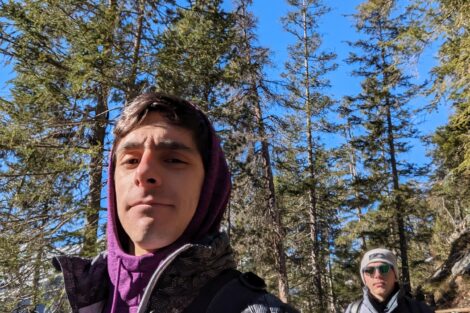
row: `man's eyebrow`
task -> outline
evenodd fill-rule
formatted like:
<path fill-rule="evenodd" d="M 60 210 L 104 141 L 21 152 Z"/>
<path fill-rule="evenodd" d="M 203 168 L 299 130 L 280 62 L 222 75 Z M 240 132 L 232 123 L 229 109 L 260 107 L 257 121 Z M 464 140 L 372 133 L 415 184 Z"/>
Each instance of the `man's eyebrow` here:
<path fill-rule="evenodd" d="M 163 140 L 165 141 L 161 141 L 154 145 L 152 145 L 152 148 L 156 150 L 181 150 L 191 152 L 196 152 L 195 149 L 188 146 L 178 141 L 170 140 Z M 145 147 L 145 144 L 142 142 L 133 141 L 129 141 L 124 143 L 118 148 L 117 153 L 121 152 L 122 151 L 130 150 L 141 149 Z"/>
<path fill-rule="evenodd" d="M 183 150 L 191 152 L 191 151 L 195 151 L 195 149 L 188 146 L 183 143 L 177 141 L 171 140 L 164 140 L 166 141 L 162 141 L 153 146 L 154 149 L 158 149 L 175 150 Z"/>

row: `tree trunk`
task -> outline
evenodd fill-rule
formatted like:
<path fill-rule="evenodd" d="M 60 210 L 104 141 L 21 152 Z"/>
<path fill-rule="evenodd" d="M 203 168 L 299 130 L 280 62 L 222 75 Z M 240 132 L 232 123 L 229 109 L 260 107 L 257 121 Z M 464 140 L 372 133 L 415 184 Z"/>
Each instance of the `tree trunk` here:
<path fill-rule="evenodd" d="M 94 109 L 94 122 L 91 128 L 91 135 L 89 141 L 89 146 L 97 150 L 92 152 L 90 163 L 89 190 L 88 203 L 85 214 L 86 223 L 84 233 L 84 242 L 81 253 L 86 256 L 94 256 L 97 252 L 98 225 L 99 217 L 99 212 L 101 208 L 101 197 L 102 177 L 104 150 L 106 131 L 106 127 L 108 124 L 108 98 L 110 88 L 106 82 L 98 82 L 95 91 L 96 101 L 96 105 Z M 108 33 L 104 45 L 103 54 L 105 55 L 104 59 L 108 59 L 109 55 L 112 54 L 113 40 L 115 25 L 119 18 L 117 12 L 117 7 L 116 0 L 110 0 L 108 6 L 110 15 L 114 17 L 113 24 Z"/>
<path fill-rule="evenodd" d="M 102 88 L 98 87 L 97 94 L 97 103 L 95 107 L 95 120 L 91 130 L 92 135 L 89 142 L 91 147 L 95 147 L 97 151 L 93 151 L 90 161 L 89 193 L 88 198 L 88 203 L 86 211 L 86 223 L 84 237 L 84 244 L 82 250 L 82 254 L 86 256 L 94 256 L 97 252 L 97 244 L 99 213 L 101 206 L 102 171 L 103 167 L 104 144 L 106 132 L 106 128 L 108 116 L 107 112 L 108 108 L 107 100 L 108 96 L 108 92 L 107 88 Z"/>
<path fill-rule="evenodd" d="M 403 288 L 407 294 L 411 294 L 410 277 L 409 273 L 407 249 L 407 241 L 404 222 L 402 201 L 400 193 L 399 179 L 396 160 L 392 119 L 390 105 L 388 99 L 386 104 L 387 132 L 387 138 L 389 149 L 389 153 L 392 173 L 394 196 L 394 201 L 396 213 L 396 221 L 398 229 L 399 240 L 401 261 L 402 279 Z"/>
<path fill-rule="evenodd" d="M 319 236 L 320 232 L 319 225 L 317 207 L 317 198 L 315 164 L 314 156 L 313 133 L 311 122 L 311 101 L 312 101 L 309 88 L 310 86 L 310 72 L 308 58 L 310 54 L 308 47 L 308 43 L 306 13 L 304 10 L 303 17 L 303 28 L 304 32 L 303 36 L 304 44 L 304 55 L 305 77 L 305 106 L 307 127 L 306 131 L 307 135 L 308 167 L 309 176 L 309 201 L 310 205 L 309 209 L 310 223 L 310 235 L 313 247 L 311 253 L 313 279 L 316 289 L 320 308 L 324 308 L 325 304 L 323 290 L 321 272 L 321 259 L 319 241 Z"/>
<path fill-rule="evenodd" d="M 145 8 L 146 0 L 140 0 L 137 5 L 138 9 L 137 28 L 136 34 L 134 40 L 134 44 L 132 56 L 131 71 L 127 85 L 126 96 L 127 100 L 132 100 L 141 92 L 138 88 L 136 81 L 138 69 L 140 52 L 143 32 L 143 24 L 145 13 Z"/>
<path fill-rule="evenodd" d="M 328 304 L 329 310 L 331 313 L 335 313 L 336 311 L 336 305 L 337 299 L 336 301 L 336 296 L 333 283 L 333 275 L 331 265 L 331 258 L 329 255 L 328 260 L 328 277 L 329 293 L 329 297 Z"/>
<path fill-rule="evenodd" d="M 267 200 L 268 211 L 273 222 L 274 232 L 275 235 L 272 239 L 272 245 L 276 258 L 278 277 L 278 281 L 279 297 L 282 301 L 287 303 L 289 300 L 289 292 L 286 261 L 283 242 L 284 234 L 280 213 L 277 205 L 275 188 L 274 184 L 273 173 L 270 157 L 269 146 L 266 137 L 265 127 L 262 118 L 261 108 L 258 100 L 255 104 L 255 112 L 259 130 L 259 135 L 261 138 L 261 150 L 265 177 L 267 185 L 267 191 L 268 195 Z"/>
<path fill-rule="evenodd" d="M 44 249 L 42 240 L 41 239 L 40 245 L 37 249 L 35 259 L 33 264 L 34 268 L 33 273 L 33 282 L 31 306 L 31 311 L 33 312 L 40 303 L 40 297 L 41 287 L 40 283 L 41 275 L 41 266 L 43 266 L 43 249 Z"/>
<path fill-rule="evenodd" d="M 356 163 L 356 158 L 354 149 L 352 145 L 348 143 L 349 149 L 349 162 L 350 162 L 349 166 L 350 174 L 352 178 L 352 181 L 354 185 L 354 189 L 355 199 L 359 199 L 360 195 L 357 189 L 357 183 L 358 179 Z M 348 121 L 346 128 L 344 131 L 346 141 L 350 143 L 352 139 L 350 123 Z M 362 250 L 367 252 L 367 244 L 366 239 L 362 231 L 360 236 L 362 243 Z M 358 221 L 360 222 L 362 220 L 363 216 L 361 207 L 359 205 L 355 206 L 357 213 Z"/>
<path fill-rule="evenodd" d="M 261 147 L 261 155 L 263 162 L 264 181 L 267 195 L 266 202 L 268 213 L 273 225 L 274 235 L 271 239 L 271 246 L 274 251 L 278 281 L 279 298 L 285 303 L 289 302 L 289 289 L 286 260 L 283 241 L 285 236 L 282 223 L 281 213 L 277 204 L 272 165 L 270 157 L 269 144 L 266 138 L 266 132 L 258 90 L 258 86 L 256 74 L 252 72 L 248 74 L 248 80 L 250 87 L 248 93 L 251 98 L 255 113 L 255 122 L 258 129 L 258 135 L 260 139 Z M 251 46 L 249 36 L 247 32 L 249 25 L 244 24 L 247 19 L 243 20 L 242 31 L 244 49 L 244 55 L 246 64 L 251 66 L 253 64 Z M 248 17 L 245 4 L 240 7 L 242 11 L 241 16 Z"/>

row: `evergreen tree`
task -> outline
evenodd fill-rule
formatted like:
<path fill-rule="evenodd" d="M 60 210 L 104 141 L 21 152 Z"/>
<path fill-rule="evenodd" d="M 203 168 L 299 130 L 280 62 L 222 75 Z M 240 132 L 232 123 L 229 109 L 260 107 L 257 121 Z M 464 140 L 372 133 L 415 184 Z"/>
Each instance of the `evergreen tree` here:
<path fill-rule="evenodd" d="M 441 130 L 437 137 L 446 137 L 460 148 L 445 152 L 446 148 L 441 149 L 453 160 L 452 171 L 461 173 L 468 179 L 470 172 L 470 138 L 469 134 L 470 124 L 470 47 L 469 19 L 470 15 L 470 4 L 464 1 L 442 0 L 434 0 L 426 12 L 431 24 L 428 31 L 444 40 L 439 49 L 439 65 L 432 70 L 433 85 L 431 90 L 436 96 L 436 101 L 449 99 L 455 111 L 449 122 L 448 126 Z M 443 146 L 439 138 L 436 138 L 437 145 Z"/>
<path fill-rule="evenodd" d="M 22 304 L 31 309 L 50 300 L 54 309 L 58 301 L 49 298 L 60 294 L 38 288 L 39 284 L 44 284 L 50 271 L 49 258 L 60 253 L 73 253 L 90 256 L 98 252 L 98 225 L 101 199 L 102 175 L 106 150 L 106 131 L 109 124 L 109 110 L 124 99 L 129 99 L 151 80 L 148 57 L 142 53 L 156 46 L 153 34 L 159 27 L 160 4 L 164 8 L 166 1 L 132 1 L 119 3 L 112 0 L 106 2 L 77 1 L 73 2 L 56 1 L 23 3 L 7 1 L 0 2 L 1 21 L 0 36 L 0 51 L 5 61 L 11 60 L 17 76 L 11 81 L 11 96 L 0 100 L 1 161 L 0 192 L 2 197 L 0 226 L 6 237 L 2 241 L 2 251 L 22 251 L 18 254 L 2 254 L 1 270 L 2 288 L 8 297 L 2 299 L 2 307 L 13 308 Z M 144 20 L 146 12 L 151 12 L 155 15 Z M 8 264 L 17 264 L 16 270 L 12 271 Z M 78 244 L 79 250 L 67 251 Z"/>
<path fill-rule="evenodd" d="M 329 238 L 323 234 L 329 234 L 328 211 L 327 206 L 322 203 L 322 193 L 321 170 L 325 165 L 324 152 L 319 136 L 322 131 L 327 131 L 329 127 L 324 117 L 334 102 L 322 92 L 330 83 L 323 77 L 336 66 L 330 62 L 335 58 L 334 54 L 320 51 L 321 40 L 318 30 L 318 19 L 328 11 L 321 1 L 311 0 L 287 1 L 293 10 L 283 20 L 286 31 L 293 35 L 296 41 L 289 49 L 289 57 L 291 61 L 287 62 L 284 76 L 288 93 L 285 103 L 286 107 L 292 109 L 302 117 L 298 120 L 302 126 L 298 153 L 306 158 L 303 164 L 306 175 L 301 183 L 308 195 L 308 226 L 309 232 L 311 273 L 310 277 L 313 281 L 313 298 L 319 301 L 313 304 L 317 311 L 328 307 L 327 302 L 328 287 L 325 283 L 326 264 Z"/>
<path fill-rule="evenodd" d="M 442 258 L 446 258 L 450 248 L 470 227 L 470 198 L 468 194 L 468 186 L 470 182 L 470 60 L 470 35 L 469 30 L 470 4 L 460 1 L 448 1 L 437 0 L 433 1 L 413 1 L 425 14 L 425 19 L 428 23 L 421 24 L 421 32 L 417 32 L 413 39 L 426 38 L 431 42 L 438 40 L 442 41 L 439 50 L 438 58 L 439 64 L 431 70 L 432 85 L 428 92 L 434 96 L 433 104 L 437 105 L 445 101 L 453 106 L 454 112 L 449 118 L 447 125 L 438 128 L 431 140 L 435 147 L 432 155 L 436 168 L 431 178 L 432 186 L 430 193 L 429 203 L 434 210 L 436 221 L 433 240 L 435 247 L 434 252 Z"/>
<path fill-rule="evenodd" d="M 156 69 L 156 88 L 189 99 L 195 99 L 199 104 L 203 105 L 205 110 L 216 119 L 220 118 L 217 114 L 218 107 L 226 97 L 224 88 L 227 88 L 226 67 L 232 56 L 231 45 L 233 38 L 233 19 L 232 15 L 223 11 L 221 7 L 221 1 L 190 1 L 190 8 L 178 8 L 168 27 L 158 38 L 161 46 L 154 61 L 154 65 Z"/>
<path fill-rule="evenodd" d="M 267 49 L 256 46 L 255 21 L 249 10 L 252 0 L 238 0 L 233 3 L 236 8 L 235 13 L 235 22 L 236 37 L 232 44 L 232 48 L 235 53 L 229 65 L 228 75 L 231 80 L 228 102 L 224 109 L 228 113 L 226 122 L 234 131 L 228 138 L 228 147 L 237 149 L 231 157 L 231 163 L 241 172 L 234 179 L 233 216 L 228 217 L 237 221 L 237 231 L 241 234 L 235 238 L 239 240 L 238 246 L 245 248 L 239 252 L 242 259 L 246 258 L 247 254 L 251 254 L 250 258 L 254 257 L 258 265 L 265 264 L 260 271 L 276 277 L 279 295 L 282 301 L 289 302 L 289 286 L 287 274 L 287 262 L 285 254 L 284 241 L 285 234 L 282 219 L 282 212 L 278 206 L 272 157 L 271 128 L 267 111 L 267 104 L 272 97 L 270 85 L 265 82 L 264 68 L 269 64 Z M 256 268 L 259 273 L 261 268 Z"/>
<path fill-rule="evenodd" d="M 354 146 L 362 152 L 363 166 L 369 181 L 373 181 L 373 186 L 380 197 L 368 215 L 372 222 L 369 229 L 369 235 L 376 235 L 375 243 L 385 244 L 390 247 L 394 247 L 394 241 L 399 243 L 398 251 L 401 261 L 401 276 L 405 291 L 410 292 L 410 280 L 408 251 L 409 239 L 407 235 L 411 230 L 407 220 L 414 205 L 407 206 L 407 195 L 403 183 L 406 178 L 419 174 L 415 166 L 406 161 L 402 155 L 409 150 L 409 139 L 416 137 L 417 131 L 411 120 L 412 110 L 408 104 L 421 88 L 414 84 L 403 68 L 403 57 L 415 51 L 413 46 L 403 47 L 396 41 L 409 24 L 404 14 L 396 13 L 396 1 L 384 0 L 370 0 L 361 4 L 356 15 L 356 29 L 366 36 L 351 45 L 355 48 L 361 50 L 361 54 L 352 52 L 347 62 L 358 65 L 353 75 L 363 77 L 361 94 L 346 99 L 351 105 L 351 110 L 364 126 L 354 141 Z"/>
<path fill-rule="evenodd" d="M 342 198 L 338 176 L 332 170 L 334 160 L 330 157 L 335 153 L 322 147 L 316 147 L 316 161 L 318 209 L 321 214 L 319 223 L 322 229 L 321 238 L 321 252 L 324 257 L 324 265 L 321 280 L 326 307 L 319 307 L 318 297 L 311 297 L 318 292 L 314 283 L 311 264 L 312 245 L 310 223 L 310 211 L 306 209 L 310 202 L 308 186 L 305 182 L 309 180 L 309 174 L 305 169 L 308 165 L 304 152 L 303 139 L 304 135 L 303 130 L 305 125 L 301 123 L 302 116 L 291 115 L 276 136 L 277 142 L 274 155 L 276 167 L 276 187 L 279 197 L 279 205 L 284 213 L 283 217 L 286 236 L 287 255 L 290 262 L 289 273 L 292 303 L 302 311 L 311 312 L 323 311 L 336 312 L 339 304 L 336 292 L 339 284 L 344 284 L 333 278 L 336 271 L 329 266 L 330 256 L 334 254 L 334 248 L 333 243 L 338 231 L 338 208 Z"/>

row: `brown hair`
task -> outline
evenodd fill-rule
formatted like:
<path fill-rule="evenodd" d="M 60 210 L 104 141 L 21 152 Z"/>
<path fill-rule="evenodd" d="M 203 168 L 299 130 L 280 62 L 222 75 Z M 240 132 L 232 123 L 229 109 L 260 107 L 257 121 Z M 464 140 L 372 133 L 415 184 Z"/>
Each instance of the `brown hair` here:
<path fill-rule="evenodd" d="M 126 106 L 118 119 L 114 129 L 115 141 L 115 145 L 124 137 L 140 124 L 145 118 L 148 112 L 158 112 L 163 114 L 170 123 L 182 127 L 191 131 L 192 135 L 203 161 L 205 168 L 207 165 L 209 150 L 209 127 L 202 112 L 189 102 L 183 99 L 174 96 L 153 92 L 139 95 Z"/>

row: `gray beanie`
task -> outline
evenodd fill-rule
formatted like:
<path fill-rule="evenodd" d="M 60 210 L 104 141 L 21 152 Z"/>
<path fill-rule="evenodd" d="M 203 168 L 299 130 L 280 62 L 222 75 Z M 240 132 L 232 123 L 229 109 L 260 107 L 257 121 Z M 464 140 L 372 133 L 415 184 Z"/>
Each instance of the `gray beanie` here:
<path fill-rule="evenodd" d="M 364 274 L 363 272 L 364 268 L 368 266 L 368 264 L 375 262 L 382 262 L 390 264 L 393 268 L 397 281 L 399 280 L 399 275 L 397 263 L 397 259 L 393 252 L 387 249 L 383 248 L 378 248 L 369 251 L 365 253 L 361 261 L 360 272 L 361 278 L 365 286 Z"/>

